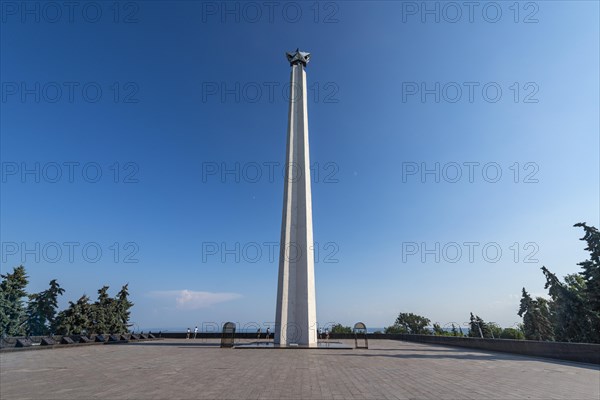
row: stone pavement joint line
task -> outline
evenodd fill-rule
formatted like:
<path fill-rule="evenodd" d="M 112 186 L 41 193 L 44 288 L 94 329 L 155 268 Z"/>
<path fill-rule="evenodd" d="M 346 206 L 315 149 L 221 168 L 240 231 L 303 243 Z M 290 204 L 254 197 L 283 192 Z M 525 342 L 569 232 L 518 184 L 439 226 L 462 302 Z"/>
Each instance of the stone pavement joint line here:
<path fill-rule="evenodd" d="M 600 372 L 598 366 L 474 350 L 388 340 L 372 340 L 368 350 L 286 350 L 220 349 L 216 339 L 172 339 L 162 341 L 106 346 L 89 346 L 41 351 L 0 353 L 0 396 L 1 400 L 20 399 L 190 399 L 532 399 L 600 399 Z"/>

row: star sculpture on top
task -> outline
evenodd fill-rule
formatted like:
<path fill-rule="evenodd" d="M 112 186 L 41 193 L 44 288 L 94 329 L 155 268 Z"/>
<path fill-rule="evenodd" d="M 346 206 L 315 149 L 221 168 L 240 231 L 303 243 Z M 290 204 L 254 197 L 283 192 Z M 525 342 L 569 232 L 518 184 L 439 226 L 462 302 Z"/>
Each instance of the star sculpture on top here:
<path fill-rule="evenodd" d="M 310 53 L 306 52 L 302 52 L 298 49 L 294 52 L 287 52 L 286 54 L 287 58 L 290 63 L 291 66 L 300 63 L 304 66 L 306 66 L 310 59 Z"/>

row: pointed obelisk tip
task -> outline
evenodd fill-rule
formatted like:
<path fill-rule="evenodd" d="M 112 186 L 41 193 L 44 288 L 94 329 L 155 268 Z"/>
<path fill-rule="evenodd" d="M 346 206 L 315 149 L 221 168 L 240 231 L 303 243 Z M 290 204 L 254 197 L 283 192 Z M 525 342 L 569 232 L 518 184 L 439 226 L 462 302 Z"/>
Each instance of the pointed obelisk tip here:
<path fill-rule="evenodd" d="M 309 61 L 311 56 L 311 54 L 307 52 L 303 52 L 298 49 L 297 47 L 296 51 L 292 52 L 288 52 L 287 51 L 286 56 L 291 66 L 298 64 L 301 64 L 305 67 Z"/>

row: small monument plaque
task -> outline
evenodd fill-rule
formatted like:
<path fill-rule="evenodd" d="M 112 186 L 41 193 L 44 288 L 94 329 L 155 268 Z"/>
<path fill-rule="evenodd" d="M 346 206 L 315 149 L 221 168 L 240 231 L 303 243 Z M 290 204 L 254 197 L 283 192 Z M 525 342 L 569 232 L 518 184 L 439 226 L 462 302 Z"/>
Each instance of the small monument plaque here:
<path fill-rule="evenodd" d="M 62 337 L 60 344 L 75 344 L 74 340 L 70 337 L 66 336 Z M 83 335 L 82 338 L 84 337 Z M 80 341 L 81 343 L 81 338 Z M 89 338 L 88 341 L 89 343 Z"/>
<path fill-rule="evenodd" d="M 361 322 L 359 322 L 354 325 L 353 331 L 355 336 L 355 348 L 361 348 L 368 349 L 367 329 L 365 324 Z M 363 345 L 363 341 L 364 339 L 364 343 Z"/>
<path fill-rule="evenodd" d="M 234 347 L 235 336 L 236 328 L 235 323 L 231 322 L 228 322 L 224 324 L 222 332 L 221 343 L 221 347 L 224 348 L 230 348 Z"/>
<path fill-rule="evenodd" d="M 93 341 L 88 337 L 84 335 L 81 335 L 79 339 L 79 343 L 89 343 Z M 63 338 L 63 340 L 68 339 L 72 341 L 72 339 L 67 337 L 68 338 Z"/>
<path fill-rule="evenodd" d="M 29 338 L 21 338 L 16 340 L 16 343 L 15 347 L 23 348 L 24 347 L 31 347 L 33 343 L 32 342 Z"/>
<path fill-rule="evenodd" d="M 56 344 L 56 341 L 51 337 L 42 337 L 40 345 L 43 346 L 51 346 Z"/>

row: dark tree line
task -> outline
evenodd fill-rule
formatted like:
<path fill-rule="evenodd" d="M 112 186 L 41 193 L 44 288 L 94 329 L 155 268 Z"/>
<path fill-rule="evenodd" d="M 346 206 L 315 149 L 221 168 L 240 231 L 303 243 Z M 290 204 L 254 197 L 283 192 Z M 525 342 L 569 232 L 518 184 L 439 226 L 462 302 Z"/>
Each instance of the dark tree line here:
<path fill-rule="evenodd" d="M 583 228 L 584 236 L 580 239 L 587 243 L 585 250 L 590 252 L 589 259 L 577 264 L 582 268 L 580 272 L 565 276 L 563 282 L 545 266 L 541 268 L 546 280 L 545 287 L 548 291 L 549 299 L 538 297 L 534 298 L 523 288 L 518 315 L 524 319 L 518 328 L 502 328 L 491 322 L 485 322 L 479 315 L 470 314 L 469 331 L 466 336 L 480 338 L 526 339 L 531 340 L 600 343 L 600 230 L 585 223 L 578 223 L 573 226 Z M 445 329 L 435 322 L 432 329 L 428 328 L 430 320 L 424 317 L 410 313 L 400 313 L 394 324 L 384 329 L 386 333 L 430 334 L 444 336 L 465 336 L 461 329 L 452 324 L 452 330 Z"/>
<path fill-rule="evenodd" d="M 440 324 L 434 323 L 429 329 L 430 319 L 422 316 L 411 313 L 400 313 L 393 325 L 386 327 L 384 332 L 388 334 L 416 334 L 442 336 L 469 337 L 484 338 L 523 339 L 524 337 L 520 329 L 510 328 L 502 328 L 494 322 L 486 322 L 477 315 L 470 313 L 469 331 L 465 334 L 459 324 L 452 323 L 447 328 L 443 328 Z"/>
<path fill-rule="evenodd" d="M 334 333 L 349 334 L 353 333 L 353 329 L 351 327 L 347 326 L 342 326 L 344 325 L 337 323 L 339 324 L 336 324 L 332 325 L 331 329 L 331 333 Z"/>
<path fill-rule="evenodd" d="M 533 299 L 525 289 L 522 290 L 522 297 L 518 314 L 523 317 L 523 330 L 526 338 L 533 340 L 600 343 L 600 233 L 598 229 L 585 223 L 578 223 L 573 226 L 584 228 L 584 236 L 580 239 L 587 243 L 585 250 L 590 252 L 590 259 L 577 264 L 583 269 L 577 273 L 565 276 L 563 281 L 544 266 L 542 271 L 546 279 L 545 289 L 548 289 L 549 300 L 539 297 Z"/>
<path fill-rule="evenodd" d="M 114 298 L 110 297 L 108 293 L 109 286 L 105 286 L 98 290 L 98 298 L 96 302 L 91 303 L 89 297 L 84 295 L 75 302 L 69 302 L 69 306 L 64 310 L 58 312 L 58 297 L 65 293 L 56 280 L 50 281 L 48 289 L 38 293 L 27 294 L 26 289 L 28 279 L 24 266 L 18 266 L 10 273 L 0 275 L 2 279 L 0 286 L 0 334 L 4 336 L 41 336 L 53 334 L 71 334 L 124 333 L 128 331 L 130 312 L 133 303 L 129 300 L 128 284 L 124 285 Z M 26 305 L 24 298 L 28 300 Z"/>
<path fill-rule="evenodd" d="M 397 318 L 393 325 L 385 328 L 385 333 L 397 333 L 420 334 L 430 334 L 429 330 L 426 328 L 430 321 L 428 318 L 411 313 L 400 313 Z"/>

